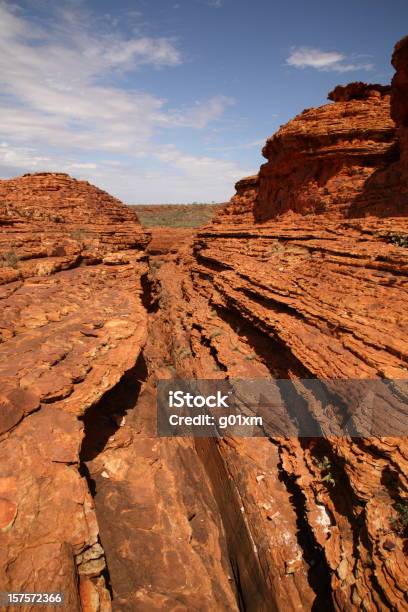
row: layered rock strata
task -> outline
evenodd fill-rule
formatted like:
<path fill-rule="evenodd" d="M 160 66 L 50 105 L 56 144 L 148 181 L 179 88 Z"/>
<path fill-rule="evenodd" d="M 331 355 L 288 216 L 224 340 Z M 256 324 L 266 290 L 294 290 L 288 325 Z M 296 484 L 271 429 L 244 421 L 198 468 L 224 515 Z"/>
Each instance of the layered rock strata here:
<path fill-rule="evenodd" d="M 390 115 L 390 92 L 393 109 L 405 108 L 398 98 L 403 87 L 405 42 L 399 44 L 393 59 L 398 71 L 392 88 L 354 84 L 334 90 L 331 104 L 302 113 L 267 141 L 264 152 L 268 160 L 256 178 L 244 179 L 230 205 L 206 228 L 200 231 L 190 246 L 186 241 L 177 254 L 151 258 L 151 280 L 157 300 L 156 325 L 161 328 L 168 355 L 162 364 L 168 375 L 183 378 L 282 378 L 292 380 L 298 391 L 291 408 L 311 393 L 301 379 L 408 379 L 407 314 L 408 229 L 403 120 L 394 123 Z M 318 438 L 249 438 L 195 439 L 195 448 L 205 467 L 223 521 L 228 552 L 243 610 L 291 609 L 382 610 L 407 610 L 406 516 L 408 507 L 407 438 L 330 436 Z"/>
<path fill-rule="evenodd" d="M 258 175 L 254 175 L 243 178 L 235 184 L 236 193 L 228 204 L 219 210 L 213 221 L 216 224 L 234 224 L 251 223 L 254 219 L 254 205 L 257 198 L 259 183 L 259 179 Z"/>
<path fill-rule="evenodd" d="M 405 182 L 404 187 L 406 190 L 406 183 L 408 179 L 408 92 L 408 37 L 404 37 L 395 47 L 392 59 L 392 63 L 396 71 L 392 81 L 392 86 L 394 93 L 391 104 L 391 115 L 398 127 L 398 136 L 400 145 L 402 172 L 402 178 Z"/>
<path fill-rule="evenodd" d="M 64 592 L 66 610 L 109 610 L 111 598 L 105 581 L 106 564 L 92 498 L 87 481 L 79 471 L 79 455 L 84 427 L 80 419 L 135 363 L 145 341 L 147 330 L 147 317 L 142 302 L 141 276 L 146 273 L 143 250 L 149 238 L 139 225 L 136 215 L 111 196 L 87 183 L 59 174 L 38 174 L 0 182 L 0 299 L 1 303 L 0 326 L 0 466 L 0 576 L 1 592 Z"/>
<path fill-rule="evenodd" d="M 305 401 L 320 408 L 306 379 L 408 380 L 407 313 L 408 238 L 405 109 L 407 40 L 398 43 L 392 60 L 397 71 L 391 87 L 356 83 L 333 90 L 330 104 L 305 111 L 268 140 L 264 150 L 267 160 L 258 175 L 239 182 L 236 196 L 211 224 L 193 236 L 187 231 L 169 237 L 157 230 L 150 250 L 148 278 L 142 252 L 147 240 L 134 218 L 111 198 L 106 208 L 107 226 L 117 225 L 111 234 L 95 224 L 96 215 L 78 212 L 84 237 L 64 236 L 71 221 L 63 201 L 78 188 L 82 192 L 80 209 L 91 210 L 93 199 L 108 197 L 81 183 L 74 188 L 66 176 L 26 177 L 21 181 L 46 181 L 45 200 L 55 197 L 65 221 L 50 218 L 52 205 L 42 205 L 37 240 L 30 243 L 26 217 L 18 212 L 18 197 L 3 209 L 3 311 L 0 374 L 4 381 L 1 443 L 0 516 L 1 526 L 0 579 L 4 590 L 64 590 L 68 610 L 180 610 L 407 610 L 408 448 L 406 438 L 333 436 L 300 438 L 288 436 L 170 439 L 156 437 L 155 387 L 159 378 L 290 379 L 296 392 L 287 404 L 292 413 Z M 64 252 L 55 253 L 54 231 L 59 226 Z M 66 195 L 59 199 L 51 185 L 63 182 Z"/>

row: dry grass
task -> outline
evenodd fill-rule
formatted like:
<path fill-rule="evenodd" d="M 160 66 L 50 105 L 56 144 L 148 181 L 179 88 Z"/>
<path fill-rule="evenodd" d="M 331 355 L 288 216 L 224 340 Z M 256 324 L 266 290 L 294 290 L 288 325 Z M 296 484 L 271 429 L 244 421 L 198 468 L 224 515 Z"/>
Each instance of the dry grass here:
<path fill-rule="evenodd" d="M 141 224 L 144 228 L 157 227 L 194 228 L 203 226 L 211 222 L 213 216 L 221 205 L 219 204 L 205 204 L 193 203 L 195 204 L 177 205 L 179 204 L 171 205 L 162 204 L 152 205 L 131 205 L 137 214 Z"/>

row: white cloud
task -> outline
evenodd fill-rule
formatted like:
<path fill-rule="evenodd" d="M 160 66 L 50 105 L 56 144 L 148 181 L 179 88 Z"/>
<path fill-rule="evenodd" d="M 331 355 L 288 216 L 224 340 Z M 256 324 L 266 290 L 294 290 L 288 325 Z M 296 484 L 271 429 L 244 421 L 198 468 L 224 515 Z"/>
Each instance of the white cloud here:
<path fill-rule="evenodd" d="M 153 94 L 129 86 L 129 82 L 135 83 L 141 70 L 173 68 L 183 62 L 183 56 L 173 40 L 163 37 L 155 38 L 144 36 L 140 32 L 129 38 L 117 29 L 109 16 L 104 15 L 105 28 L 80 10 L 81 4 L 76 2 L 74 11 L 67 5 L 55 4 L 49 19 L 45 25 L 26 20 L 23 12 L 12 4 L 0 0 L 0 139 L 5 141 L 0 149 L 0 167 L 11 171 L 26 170 L 57 170 L 66 171 L 101 184 L 120 197 L 129 199 L 131 187 L 141 192 L 130 199 L 140 200 L 149 198 L 149 192 L 169 186 L 167 199 L 172 197 L 171 188 L 178 189 L 189 199 L 196 200 L 193 190 L 198 190 L 204 199 L 207 192 L 215 199 L 214 189 L 226 191 L 227 181 L 233 182 L 245 172 L 232 162 L 222 167 L 217 159 L 188 155 L 170 145 L 160 146 L 156 144 L 158 134 L 169 127 L 200 129 L 219 119 L 233 103 L 233 99 L 220 95 L 177 109 L 170 109 L 167 101 Z M 140 165 L 140 159 L 147 165 L 161 164 L 165 180 L 150 182 L 149 175 Z M 133 76 L 123 84 L 122 78 L 127 74 Z M 225 173 L 223 181 L 215 178 L 218 166 L 218 177 Z"/>
<path fill-rule="evenodd" d="M 208 5 L 215 8 L 222 8 L 224 4 L 224 0 L 208 0 Z"/>
<path fill-rule="evenodd" d="M 74 170 L 77 169 L 96 169 L 98 164 L 85 162 L 78 163 L 80 162 L 73 162 L 69 164 L 68 163 L 68 167 Z"/>
<path fill-rule="evenodd" d="M 18 169 L 23 168 L 33 169 L 34 171 L 43 165 L 51 162 L 51 158 L 39 155 L 35 148 L 25 147 L 13 147 L 7 142 L 0 142 L 0 166 L 7 166 Z"/>
<path fill-rule="evenodd" d="M 286 63 L 297 68 L 313 68 L 322 71 L 348 72 L 360 70 L 370 71 L 374 68 L 373 64 L 366 61 L 362 61 L 361 56 L 356 56 L 348 57 L 343 53 L 336 51 L 327 52 L 316 48 L 306 47 L 293 47 L 289 56 L 286 60 Z"/>
<path fill-rule="evenodd" d="M 173 127 L 191 127 L 201 129 L 205 127 L 211 122 L 219 119 L 224 113 L 227 108 L 235 104 L 235 100 L 230 97 L 219 95 L 211 98 L 203 102 L 197 100 L 193 106 L 170 112 L 162 117 L 163 123 Z"/>
<path fill-rule="evenodd" d="M 125 39 L 113 34 L 95 34 L 84 30 L 82 25 L 72 22 L 72 15 L 64 13 L 53 29 L 35 29 L 3 1 L 0 5 L 0 21 L 2 28 L 0 35 L 0 83 L 2 94 L 0 125 L 1 132 L 22 141 L 31 135 L 52 145 L 68 144 L 82 148 L 117 149 L 139 146 L 150 138 L 157 113 L 164 106 L 164 101 L 148 93 L 123 89 L 108 83 L 116 71 L 131 71 L 148 64 L 153 67 L 174 66 L 181 62 L 181 54 L 168 40 L 147 38 Z"/>

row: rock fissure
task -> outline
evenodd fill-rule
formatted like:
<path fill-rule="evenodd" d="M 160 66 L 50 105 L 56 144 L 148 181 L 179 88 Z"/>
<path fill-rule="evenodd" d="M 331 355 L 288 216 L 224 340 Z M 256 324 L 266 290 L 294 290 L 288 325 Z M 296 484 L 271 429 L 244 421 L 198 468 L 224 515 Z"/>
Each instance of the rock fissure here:
<path fill-rule="evenodd" d="M 407 437 L 400 434 L 405 419 L 407 367 L 408 177 L 408 38 L 397 43 L 392 60 L 396 73 L 390 86 L 355 83 L 332 90 L 329 104 L 302 112 L 265 142 L 265 161 L 258 174 L 238 181 L 232 201 L 217 209 L 213 221 L 197 231 L 181 228 L 143 230 L 134 211 L 92 185 L 60 173 L 40 173 L 0 182 L 0 560 L 0 591 L 64 591 L 66 610 L 87 612 L 177 610 L 269 612 L 273 610 L 408 610 L 407 564 L 408 466 Z M 159 379 L 268 379 L 282 398 L 289 380 L 293 391 L 286 397 L 288 435 L 268 437 L 164 438 L 156 433 L 156 389 Z M 334 391 L 330 380 L 390 380 L 401 409 L 398 415 L 388 407 L 376 417 L 378 429 L 390 425 L 393 435 L 355 437 L 343 435 L 348 418 L 352 421 L 354 396 Z M 300 413 L 321 427 L 322 436 L 300 438 L 289 434 Z M 304 378 L 326 380 L 324 393 Z"/>

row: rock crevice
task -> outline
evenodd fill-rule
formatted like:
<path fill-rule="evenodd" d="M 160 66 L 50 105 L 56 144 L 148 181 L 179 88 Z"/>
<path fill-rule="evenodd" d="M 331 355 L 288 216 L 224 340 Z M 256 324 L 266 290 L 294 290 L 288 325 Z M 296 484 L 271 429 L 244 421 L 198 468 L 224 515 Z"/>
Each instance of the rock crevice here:
<path fill-rule="evenodd" d="M 396 71 L 391 87 L 358 83 L 338 87 L 328 95 L 332 103 L 302 112 L 267 141 L 263 151 L 267 161 L 256 175 L 237 182 L 237 193 L 208 226 L 199 230 L 143 230 L 133 212 L 103 191 L 61 173 L 30 175 L 0 183 L 0 376 L 3 384 L 0 393 L 0 582 L 2 591 L 64 591 L 67 609 L 80 611 L 144 610 L 407 610 L 407 563 L 408 451 L 406 437 L 355 437 L 334 435 L 337 415 L 332 411 L 330 390 L 326 404 L 308 380 L 407 380 L 408 167 L 407 110 L 408 38 L 396 45 L 392 61 Z M 326 437 L 271 436 L 260 438 L 161 438 L 156 435 L 156 381 L 170 379 L 269 379 L 281 393 L 282 379 L 292 381 L 293 391 L 286 401 L 290 419 L 306 404 L 314 421 L 328 408 L 330 417 L 321 425 Z"/>

